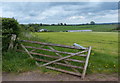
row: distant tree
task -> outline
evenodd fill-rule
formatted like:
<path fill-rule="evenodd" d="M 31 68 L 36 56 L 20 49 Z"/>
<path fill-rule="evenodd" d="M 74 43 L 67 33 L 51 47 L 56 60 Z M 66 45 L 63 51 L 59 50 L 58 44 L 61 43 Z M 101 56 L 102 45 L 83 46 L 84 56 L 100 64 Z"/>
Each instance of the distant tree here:
<path fill-rule="evenodd" d="M 60 23 L 57 24 L 60 25 Z"/>
<path fill-rule="evenodd" d="M 33 24 L 28 24 L 29 27 L 33 26 L 31 25 Z"/>
<path fill-rule="evenodd" d="M 23 29 L 25 26 L 24 24 L 20 24 L 20 25 Z"/>
<path fill-rule="evenodd" d="M 60 23 L 60 25 L 63 25 L 63 23 Z"/>
<path fill-rule="evenodd" d="M 65 26 L 68 24 L 64 23 Z"/>
<path fill-rule="evenodd" d="M 54 26 L 56 24 L 50 24 Z"/>
<path fill-rule="evenodd" d="M 34 32 L 35 30 L 35 28 L 31 27 L 29 27 L 29 31 Z"/>
<path fill-rule="evenodd" d="M 116 29 L 116 30 L 120 30 L 120 25 L 118 25 Z"/>
<path fill-rule="evenodd" d="M 40 23 L 40 26 L 42 26 L 42 23 Z"/>
<path fill-rule="evenodd" d="M 91 25 L 95 25 L 95 22 L 93 21 L 90 22 Z"/>

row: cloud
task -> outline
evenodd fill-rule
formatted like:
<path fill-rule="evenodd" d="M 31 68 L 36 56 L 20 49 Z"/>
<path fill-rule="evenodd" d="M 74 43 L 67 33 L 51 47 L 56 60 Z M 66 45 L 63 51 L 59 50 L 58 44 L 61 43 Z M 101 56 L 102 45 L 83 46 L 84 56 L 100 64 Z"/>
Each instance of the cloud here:
<path fill-rule="evenodd" d="M 0 15 L 1 13 L 3 17 L 13 17 L 17 19 L 20 23 L 59 23 L 63 22 L 68 23 L 87 23 L 91 21 L 91 20 L 95 20 L 97 22 L 116 22 L 117 16 L 117 3 L 113 2 L 90 2 L 92 3 L 88 2 L 37 2 L 39 3 L 33 2 L 11 2 L 7 3 L 5 2 L 1 4 L 3 5 L 2 6 L 0 5 L 2 8 L 2 14 L 0 11 Z"/>
<path fill-rule="evenodd" d="M 0 17 L 2 17 L 2 8 L 0 8 Z"/>
<path fill-rule="evenodd" d="M 95 17 L 94 19 L 98 21 L 96 22 L 102 22 L 100 21 L 105 22 L 109 22 L 107 21 L 112 22 L 117 22 L 118 20 L 118 10 L 108 10 L 110 11 L 106 11 L 105 10 L 104 15 L 100 15 Z M 108 12 L 109 12 L 109 13 L 108 14 Z M 100 12 L 100 14 L 101 14 L 101 13 Z"/>
<path fill-rule="evenodd" d="M 81 16 L 72 16 L 67 19 L 72 20 L 76 20 L 81 19 L 85 19 L 85 17 Z"/>

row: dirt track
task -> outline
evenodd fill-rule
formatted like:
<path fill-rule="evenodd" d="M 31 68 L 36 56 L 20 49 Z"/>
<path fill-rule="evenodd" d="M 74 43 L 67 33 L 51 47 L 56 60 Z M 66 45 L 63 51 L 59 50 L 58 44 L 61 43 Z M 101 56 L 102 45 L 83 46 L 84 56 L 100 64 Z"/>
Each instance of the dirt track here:
<path fill-rule="evenodd" d="M 86 75 L 85 79 L 83 80 L 79 77 L 63 73 L 58 74 L 48 73 L 42 73 L 38 71 L 32 71 L 34 72 L 29 72 L 18 74 L 3 73 L 3 75 L 2 80 L 5 81 L 117 81 L 118 79 L 117 75 L 116 74 L 110 75 L 100 74 L 96 74 Z"/>

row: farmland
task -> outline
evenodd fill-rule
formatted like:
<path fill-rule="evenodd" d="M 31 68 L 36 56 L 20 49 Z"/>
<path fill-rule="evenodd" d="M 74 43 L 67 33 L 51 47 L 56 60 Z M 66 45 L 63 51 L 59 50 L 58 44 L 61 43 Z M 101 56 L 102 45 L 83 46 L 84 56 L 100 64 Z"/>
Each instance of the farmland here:
<path fill-rule="evenodd" d="M 62 1 L 56 2 L 36 2 L 38 3 L 32 2 L 19 2 L 21 3 L 13 2 L 3 2 L 1 6 L 3 14 L 0 18 L 2 26 L 1 25 L 2 30 L 0 30 L 2 34 L 0 35 L 1 39 L 2 63 L 0 66 L 3 76 L 3 81 L 87 81 L 118 81 L 118 70 L 119 66 L 118 55 L 118 47 L 119 41 L 118 36 L 120 29 L 118 19 L 118 2 L 102 2 L 100 1 L 94 2 L 94 0 L 90 0 L 87 2 L 67 2 L 69 1 L 61 2 Z M 85 79 L 84 77 L 85 74 Z"/>
<path fill-rule="evenodd" d="M 23 33 L 24 37 L 22 35 L 21 39 L 37 41 L 53 43 L 58 44 L 68 45 L 72 46 L 74 42 L 75 43 L 79 44 L 85 47 L 92 46 L 92 54 L 91 52 L 90 60 L 88 68 L 87 73 L 117 73 L 118 71 L 118 33 L 116 32 L 44 32 L 40 33 L 36 32 L 32 32 L 30 33 Z M 35 65 L 35 63 L 34 61 L 29 59 L 29 56 L 25 53 L 13 52 L 9 52 L 4 55 L 8 55 L 7 57 L 5 56 L 3 58 L 3 70 L 9 72 L 21 72 L 38 69 Z M 45 69 L 41 69 L 41 71 L 46 72 L 48 72 L 52 70 Z M 46 53 L 49 54 L 49 53 L 50 52 Z M 57 49 L 60 50 L 62 49 Z M 42 52 L 45 53 L 47 52 Z M 25 45 L 27 45 L 26 43 Z M 22 64 L 22 68 L 21 66 Z M 36 48 L 36 45 L 35 46 Z M 4 59 L 5 58 L 7 59 Z"/>
<path fill-rule="evenodd" d="M 60 31 L 73 30 L 83 30 L 88 29 L 92 30 L 96 32 L 110 32 L 114 30 L 112 29 L 114 29 L 118 26 L 114 24 L 115 25 L 84 25 L 74 26 L 76 25 L 70 26 L 42 26 L 38 28 L 41 29 L 46 29 L 50 31 L 55 31 L 59 32 Z"/>
<path fill-rule="evenodd" d="M 46 42 L 54 43 L 58 44 L 69 45 L 73 45 L 73 43 L 77 43 L 85 47 L 92 46 L 92 51 L 91 55 L 90 60 L 88 71 L 90 73 L 99 73 L 97 72 L 106 73 L 113 73 L 118 72 L 118 45 L 117 47 L 118 43 L 118 33 L 114 32 L 71 32 L 73 33 L 67 32 L 52 32 L 50 33 L 30 33 L 35 37 L 37 37 L 43 40 L 46 40 Z"/>

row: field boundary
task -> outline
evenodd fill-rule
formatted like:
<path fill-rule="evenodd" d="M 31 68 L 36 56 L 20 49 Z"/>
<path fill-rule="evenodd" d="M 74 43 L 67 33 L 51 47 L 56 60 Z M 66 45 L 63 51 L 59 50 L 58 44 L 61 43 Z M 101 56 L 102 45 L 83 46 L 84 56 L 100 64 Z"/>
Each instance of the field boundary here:
<path fill-rule="evenodd" d="M 89 60 L 91 50 L 91 46 L 89 46 L 89 47 L 85 49 L 73 46 L 62 45 L 58 44 L 45 43 L 36 41 L 22 40 L 19 41 L 21 42 L 19 47 L 22 47 L 22 49 L 17 49 L 17 51 L 22 52 L 26 52 L 30 57 L 30 58 L 35 60 L 36 61 L 36 65 L 40 67 L 44 67 L 50 69 L 62 72 L 74 75 L 79 76 L 83 79 L 84 79 L 86 72 Z M 62 51 L 57 50 L 54 48 L 53 47 L 53 46 L 56 47 L 71 49 L 77 50 L 80 51 L 75 53 Z M 39 50 L 43 51 L 52 52 L 56 54 L 56 56 L 43 54 L 41 53 L 35 52 L 36 50 L 41 51 Z M 54 66 L 53 67 L 54 63 L 56 65 L 65 66 L 63 67 L 68 67 L 73 71 L 69 71 L 66 69 L 61 69 Z M 40 47 L 26 46 L 24 45 L 26 44 L 22 45 L 24 44 L 22 43 L 27 43 L 41 45 Z M 83 57 L 85 59 L 83 60 L 71 59 L 71 57 L 75 57 L 75 56 L 79 57 Z M 78 64 L 82 64 L 84 66 L 79 66 L 71 64 L 73 62 L 74 64 L 74 62 Z M 44 57 L 42 58 L 34 57 L 33 55 L 38 55 L 40 57 Z M 42 47 L 47 46 L 49 48 L 47 49 Z M 42 64 L 38 63 L 40 62 L 45 62 Z M 46 59 L 46 57 L 48 58 L 52 58 L 48 60 L 49 59 Z M 63 54 L 67 55 L 65 56 L 61 55 Z M 22 50 L 23 49 L 25 50 Z M 80 70 L 82 71 L 79 71 Z"/>

